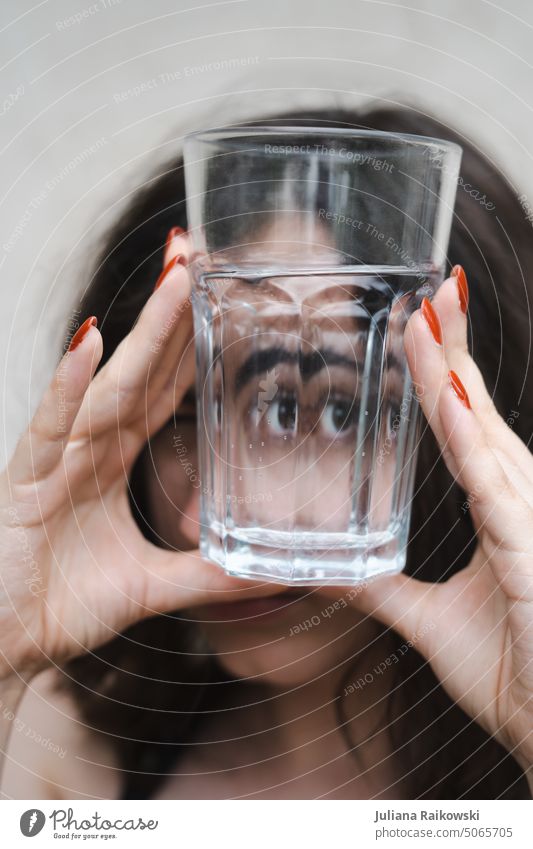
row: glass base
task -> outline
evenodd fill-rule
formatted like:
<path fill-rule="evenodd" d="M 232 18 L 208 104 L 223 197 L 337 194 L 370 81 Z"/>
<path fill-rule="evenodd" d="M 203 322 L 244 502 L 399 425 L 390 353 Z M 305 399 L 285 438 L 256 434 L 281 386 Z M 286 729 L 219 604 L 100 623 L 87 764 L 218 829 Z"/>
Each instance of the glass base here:
<path fill-rule="evenodd" d="M 297 548 L 294 536 L 285 532 L 265 532 L 264 528 L 260 529 L 246 528 L 220 534 L 212 528 L 202 536 L 200 548 L 202 556 L 222 567 L 227 574 L 244 579 L 267 581 L 290 585 L 331 585 L 336 586 L 355 585 L 375 576 L 399 573 L 405 567 L 406 553 L 401 534 L 386 532 L 359 537 L 345 534 L 297 534 Z"/>

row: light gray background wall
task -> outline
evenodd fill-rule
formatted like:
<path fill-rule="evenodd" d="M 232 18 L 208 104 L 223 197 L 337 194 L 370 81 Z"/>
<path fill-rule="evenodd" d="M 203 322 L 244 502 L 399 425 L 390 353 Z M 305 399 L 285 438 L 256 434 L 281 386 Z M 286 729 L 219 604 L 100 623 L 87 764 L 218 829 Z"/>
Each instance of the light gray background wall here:
<path fill-rule="evenodd" d="M 321 103 L 325 100 L 364 102 L 375 96 L 414 102 L 460 129 L 497 160 L 520 191 L 533 198 L 533 167 L 530 141 L 533 129 L 533 4 L 528 0 L 409 0 L 408 4 L 392 0 L 141 0 L 3 0 L 0 9 L 0 154 L 2 180 L 0 186 L 0 354 L 3 404 L 0 462 L 11 449 L 48 379 L 61 344 L 62 331 L 102 231 L 119 211 L 124 197 L 156 163 L 176 149 L 185 130 L 275 110 L 280 105 Z"/>

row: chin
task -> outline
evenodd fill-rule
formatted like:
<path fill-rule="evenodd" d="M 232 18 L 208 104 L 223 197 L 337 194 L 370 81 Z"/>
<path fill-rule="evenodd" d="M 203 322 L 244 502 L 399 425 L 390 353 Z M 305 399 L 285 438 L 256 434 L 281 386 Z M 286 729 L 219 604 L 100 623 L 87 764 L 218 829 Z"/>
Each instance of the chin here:
<path fill-rule="evenodd" d="M 217 645 L 218 641 L 207 634 L 208 641 L 221 666 L 233 677 L 253 683 L 261 683 L 283 688 L 301 685 L 331 670 L 334 661 L 322 648 L 307 641 L 307 646 L 294 644 L 286 646 L 284 642 L 262 645 L 255 641 L 252 645 L 247 641 L 238 649 L 231 640 L 222 640 L 223 645 Z M 297 642 L 298 637 L 288 638 Z"/>
<path fill-rule="evenodd" d="M 280 688 L 296 687 L 331 672 L 353 661 L 354 655 L 368 639 L 368 617 L 366 622 L 352 609 L 339 611 L 329 619 L 320 614 L 328 602 L 318 595 L 302 589 L 274 597 L 230 604 L 210 605 L 190 611 L 192 617 L 196 619 L 212 652 L 216 655 L 221 666 L 233 677 L 253 683 L 261 683 Z M 314 623 L 307 630 L 301 626 L 306 621 Z"/>
<path fill-rule="evenodd" d="M 317 679 L 331 671 L 336 664 L 322 664 L 307 657 L 298 659 L 284 657 L 282 652 L 277 653 L 265 652 L 259 650 L 246 659 L 238 659 L 217 654 L 220 663 L 227 672 L 233 677 L 251 684 L 257 683 L 269 686 L 276 689 L 285 689 L 298 687 Z"/>

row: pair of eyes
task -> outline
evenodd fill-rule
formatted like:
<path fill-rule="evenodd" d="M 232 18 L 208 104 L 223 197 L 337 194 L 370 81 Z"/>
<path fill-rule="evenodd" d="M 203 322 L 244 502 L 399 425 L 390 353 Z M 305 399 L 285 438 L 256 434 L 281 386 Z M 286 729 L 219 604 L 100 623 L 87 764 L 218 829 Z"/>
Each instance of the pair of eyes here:
<path fill-rule="evenodd" d="M 319 417 L 315 424 L 314 429 L 319 427 L 322 434 L 329 439 L 335 439 L 348 434 L 356 427 L 358 416 L 358 406 L 355 399 L 347 397 L 331 397 L 322 406 Z M 270 402 L 261 420 L 261 426 L 274 436 L 287 435 L 295 431 L 298 424 L 298 400 L 295 393 L 285 392 L 279 394 Z"/>

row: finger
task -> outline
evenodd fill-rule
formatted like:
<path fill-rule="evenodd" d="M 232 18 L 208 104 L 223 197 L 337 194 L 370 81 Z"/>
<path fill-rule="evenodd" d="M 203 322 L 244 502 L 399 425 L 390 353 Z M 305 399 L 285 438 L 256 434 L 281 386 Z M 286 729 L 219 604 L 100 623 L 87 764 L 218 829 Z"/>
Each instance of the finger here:
<path fill-rule="evenodd" d="M 469 396 L 473 406 L 481 419 L 491 445 L 508 454 L 510 460 L 527 468 L 527 477 L 533 478 L 533 460 L 530 450 L 510 427 L 507 420 L 514 423 L 517 413 L 511 410 L 507 411 L 505 420 L 497 411 L 493 399 L 487 389 L 482 375 L 469 351 L 467 339 L 468 312 L 464 311 L 468 304 L 468 286 L 465 273 L 460 267 L 456 266 L 456 273 L 444 282 L 433 300 L 433 305 L 441 322 L 446 359 L 450 368 L 460 375 L 464 383 L 468 385 Z M 476 342 L 474 337 L 473 341 L 474 355 Z"/>
<path fill-rule="evenodd" d="M 19 441 L 8 469 L 10 481 L 17 484 L 33 483 L 49 474 L 59 463 L 74 423 L 103 352 L 102 338 L 96 326 L 96 317 L 90 317 L 81 326 L 72 338 L 69 348 L 62 358 L 51 382 L 28 428 Z"/>
<path fill-rule="evenodd" d="M 493 546 L 503 551 L 514 552 L 531 551 L 530 529 L 533 516 L 531 508 L 506 473 L 489 443 L 482 423 L 469 399 L 469 394 L 459 376 L 452 372 L 451 378 L 441 392 L 439 407 L 440 420 L 446 437 L 447 445 L 457 471 L 457 480 L 468 495 L 477 531 L 481 530 L 491 538 Z"/>
<path fill-rule="evenodd" d="M 529 506 L 513 485 L 488 442 L 482 422 L 484 417 L 478 415 L 461 380 L 454 371 L 449 369 L 443 344 L 444 334 L 439 316 L 426 299 L 422 309 L 415 311 L 406 328 L 405 346 L 410 368 L 416 383 L 422 387 L 421 404 L 438 442 L 448 469 L 468 495 L 476 528 L 482 528 L 491 536 L 493 543 L 516 549 L 518 539 L 522 545 L 526 542 L 528 524 L 531 520 Z M 512 541 L 506 531 L 516 527 L 516 535 Z M 519 518 L 520 529 L 515 525 Z"/>
<path fill-rule="evenodd" d="M 404 335 L 404 345 L 412 378 L 418 389 L 417 394 L 425 416 L 436 438 L 444 459 L 451 473 L 455 475 L 457 471 L 449 454 L 446 434 L 440 418 L 439 407 L 439 400 L 441 393 L 447 382 L 449 369 L 446 360 L 443 344 L 442 330 L 438 316 L 427 299 L 424 299 L 422 308 L 414 312 L 407 324 Z"/>
<path fill-rule="evenodd" d="M 150 379 L 151 394 L 158 394 L 169 387 L 175 380 L 174 367 L 179 356 L 179 362 L 190 354 L 189 348 L 193 346 L 193 339 L 192 328 L 193 324 L 192 311 L 192 294 L 190 284 L 187 299 L 180 303 L 177 316 L 171 315 L 164 332 L 172 333 L 170 326 L 174 320 L 179 319 L 187 341 L 184 349 L 182 340 L 179 335 L 164 347 L 162 358 L 157 365 L 157 371 Z M 179 235 L 173 237 L 167 244 L 169 260 L 165 268 L 172 268 L 175 260 L 187 268 L 189 245 L 187 234 L 182 231 Z M 164 270 L 160 279 L 165 285 L 169 282 Z M 174 228 L 174 230 L 181 230 L 181 228 Z M 186 384 L 188 389 L 190 384 Z"/>
<path fill-rule="evenodd" d="M 436 627 L 439 607 L 438 594 L 443 585 L 422 582 L 403 574 L 397 574 L 370 578 L 352 588 L 320 588 L 323 594 L 338 598 L 342 596 L 358 611 L 376 619 L 386 626 L 394 629 L 406 640 L 416 641 L 417 647 L 427 659 L 431 655 L 432 647 L 430 634 Z"/>
<path fill-rule="evenodd" d="M 199 551 L 175 552 L 158 548 L 147 542 L 146 557 L 142 560 L 147 564 L 143 569 L 143 585 L 140 595 L 140 603 L 152 613 L 163 613 L 210 603 L 227 602 L 262 596 L 269 596 L 285 592 L 288 587 L 270 582 L 262 582 L 236 578 L 227 574 L 217 565 L 203 559 Z"/>
<path fill-rule="evenodd" d="M 163 268 L 167 266 L 170 261 L 179 254 L 183 254 L 189 259 L 192 247 L 189 234 L 182 227 L 176 226 L 169 231 L 167 238 L 164 251 Z"/>
<path fill-rule="evenodd" d="M 176 261 L 159 280 L 157 287 L 143 309 L 132 331 L 123 339 L 104 368 L 96 375 L 87 394 L 73 429 L 73 437 L 80 438 L 96 437 L 113 427 L 126 427 L 134 421 L 143 420 L 146 415 L 146 406 L 158 403 L 158 394 L 163 386 L 170 381 L 192 334 L 192 313 L 190 301 L 190 278 L 182 262 Z"/>

